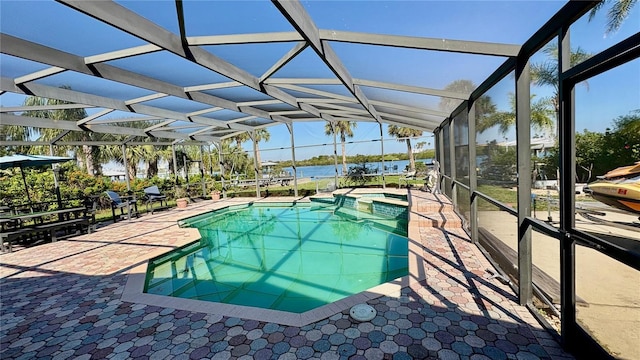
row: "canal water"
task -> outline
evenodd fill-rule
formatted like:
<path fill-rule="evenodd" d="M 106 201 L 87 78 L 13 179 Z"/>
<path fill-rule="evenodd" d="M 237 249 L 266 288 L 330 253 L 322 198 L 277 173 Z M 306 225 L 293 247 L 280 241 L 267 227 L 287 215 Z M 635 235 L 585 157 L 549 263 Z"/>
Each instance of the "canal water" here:
<path fill-rule="evenodd" d="M 384 170 L 381 162 L 369 162 L 365 163 L 366 166 L 374 170 L 376 174 L 395 174 L 405 172 L 409 162 L 408 160 L 397 160 L 393 161 L 384 161 Z M 320 165 L 318 166 L 297 166 L 297 177 L 301 178 L 330 177 L 335 175 L 335 165 Z M 417 159 L 416 162 L 423 162 L 427 165 L 432 165 L 432 159 Z M 344 175 L 341 160 L 338 163 L 338 175 Z M 291 167 L 286 167 L 283 170 L 293 175 L 293 171 Z M 347 170 L 348 168 L 361 164 L 347 163 Z"/>

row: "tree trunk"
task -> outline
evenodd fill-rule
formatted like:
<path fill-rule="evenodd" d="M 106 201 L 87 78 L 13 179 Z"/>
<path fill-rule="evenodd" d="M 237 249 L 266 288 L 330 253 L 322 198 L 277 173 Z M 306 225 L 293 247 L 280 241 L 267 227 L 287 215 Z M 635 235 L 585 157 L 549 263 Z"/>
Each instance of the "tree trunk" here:
<path fill-rule="evenodd" d="M 149 179 L 154 178 L 152 177 L 157 176 L 158 172 L 158 160 L 156 159 L 148 162 L 147 177 Z"/>
<path fill-rule="evenodd" d="M 87 173 L 88 173 L 90 177 L 95 175 L 95 163 L 93 158 L 92 147 L 88 145 L 83 145 L 82 147 L 82 151 L 84 156 Z"/>
<path fill-rule="evenodd" d="M 83 146 L 78 147 L 74 147 L 73 149 L 75 155 L 77 159 L 77 163 L 78 167 L 82 170 L 87 171 L 86 162 L 86 157 L 83 150 Z M 81 152 L 83 156 L 78 155 L 79 152 Z"/>
<path fill-rule="evenodd" d="M 415 163 L 414 156 L 412 150 L 410 139 L 407 138 L 406 141 L 407 147 L 407 151 L 409 156 L 410 166 L 410 170 L 408 171 L 415 171 Z"/>
<path fill-rule="evenodd" d="M 96 163 L 98 164 L 94 164 L 95 174 L 96 175 L 102 176 L 103 175 L 103 171 L 102 166 L 100 163 Z"/>
<path fill-rule="evenodd" d="M 128 162 L 126 167 L 129 174 L 129 177 L 132 182 L 136 178 L 137 174 L 136 164 L 134 164 L 130 162 Z"/>
<path fill-rule="evenodd" d="M 346 154 L 346 138 L 343 132 L 341 135 L 341 146 L 342 156 L 343 172 L 343 176 L 347 174 Z"/>

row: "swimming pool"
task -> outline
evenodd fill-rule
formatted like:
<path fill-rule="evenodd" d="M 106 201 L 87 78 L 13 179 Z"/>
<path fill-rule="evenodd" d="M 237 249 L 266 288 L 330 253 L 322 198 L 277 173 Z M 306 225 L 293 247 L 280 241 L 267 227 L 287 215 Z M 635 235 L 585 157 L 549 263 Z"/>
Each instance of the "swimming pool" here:
<path fill-rule="evenodd" d="M 151 260 L 148 265 L 144 291 L 151 294 L 162 295 L 301 313 L 330 303 L 406 275 L 408 271 L 407 219 L 397 219 L 360 212 L 350 208 L 327 204 L 268 203 L 229 207 L 185 220 L 181 226 L 197 228 L 202 236 L 201 240 Z"/>

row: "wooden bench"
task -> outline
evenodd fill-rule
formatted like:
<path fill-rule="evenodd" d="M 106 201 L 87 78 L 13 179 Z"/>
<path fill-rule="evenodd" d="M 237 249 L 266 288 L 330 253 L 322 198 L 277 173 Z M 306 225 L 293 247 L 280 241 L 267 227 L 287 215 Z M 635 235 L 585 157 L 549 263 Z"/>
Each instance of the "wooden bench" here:
<path fill-rule="evenodd" d="M 8 231 L 4 231 L 0 233 L 0 247 L 3 252 L 12 252 L 12 245 L 13 241 L 17 240 L 25 236 L 33 234 L 36 230 L 32 228 L 21 228 Z"/>
<path fill-rule="evenodd" d="M 479 244 L 490 254 L 492 258 L 510 279 L 513 283 L 518 284 L 518 256 L 517 252 L 491 233 L 486 228 L 478 227 L 479 240 Z M 553 278 L 534 264 L 532 267 L 532 272 L 533 284 L 554 304 L 560 304 L 560 284 Z M 588 306 L 588 302 L 576 295 L 576 303 L 583 306 Z"/>
<path fill-rule="evenodd" d="M 56 222 L 41 224 L 34 227 L 35 231 L 48 233 L 50 235 L 52 242 L 56 241 L 60 238 L 60 239 L 72 236 L 82 234 L 83 229 L 87 229 L 87 233 L 91 233 L 90 220 L 86 217 L 79 218 L 73 219 Z M 76 230 L 74 234 L 67 234 L 63 236 L 59 237 L 57 235 L 57 231 L 63 229 L 67 230 L 72 228 L 73 226 Z"/>
<path fill-rule="evenodd" d="M 51 238 L 52 242 L 65 238 L 77 235 L 81 233 L 86 229 L 87 233 L 92 233 L 91 219 L 87 217 L 73 219 L 48 223 L 40 224 L 23 228 L 14 229 L 7 231 L 0 232 L 0 247 L 3 252 L 12 252 L 12 248 L 13 242 L 27 236 L 31 236 L 41 234 L 47 235 Z M 66 234 L 62 236 L 57 236 L 57 231 L 63 229 L 70 229 L 74 227 L 76 231 L 72 234 Z"/>

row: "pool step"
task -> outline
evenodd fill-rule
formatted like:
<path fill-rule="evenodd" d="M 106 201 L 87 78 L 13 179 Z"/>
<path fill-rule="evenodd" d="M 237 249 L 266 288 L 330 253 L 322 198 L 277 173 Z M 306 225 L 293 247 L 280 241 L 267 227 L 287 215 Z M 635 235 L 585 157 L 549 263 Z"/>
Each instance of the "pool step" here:
<path fill-rule="evenodd" d="M 414 196 L 412 200 L 414 203 L 412 204 L 413 216 L 419 220 L 420 226 L 427 227 L 445 228 L 449 229 L 460 228 L 463 226 L 463 221 L 454 210 L 453 206 L 450 201 L 441 195 L 428 194 L 422 195 L 418 196 Z"/>
<path fill-rule="evenodd" d="M 358 206 L 358 211 L 371 214 L 373 213 L 373 203 L 371 199 L 365 199 L 362 198 L 357 201 Z"/>

